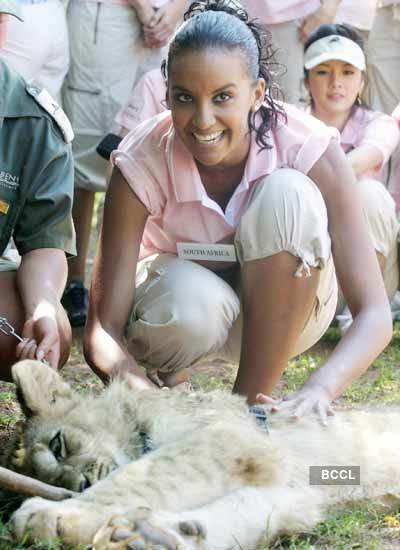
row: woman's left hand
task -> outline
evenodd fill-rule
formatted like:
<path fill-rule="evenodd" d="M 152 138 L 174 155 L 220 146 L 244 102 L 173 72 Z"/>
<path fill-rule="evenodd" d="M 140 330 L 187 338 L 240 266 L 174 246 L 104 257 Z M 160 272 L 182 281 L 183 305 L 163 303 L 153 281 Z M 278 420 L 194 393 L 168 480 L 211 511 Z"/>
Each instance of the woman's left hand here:
<path fill-rule="evenodd" d="M 316 413 L 321 423 L 326 426 L 328 422 L 328 416 L 333 416 L 334 413 L 331 407 L 331 399 L 325 388 L 318 384 L 305 384 L 300 390 L 283 398 L 282 400 L 277 400 L 261 393 L 257 395 L 257 401 L 262 404 L 271 405 L 270 412 L 284 412 L 288 414 L 294 419 L 298 419 L 311 413 Z"/>

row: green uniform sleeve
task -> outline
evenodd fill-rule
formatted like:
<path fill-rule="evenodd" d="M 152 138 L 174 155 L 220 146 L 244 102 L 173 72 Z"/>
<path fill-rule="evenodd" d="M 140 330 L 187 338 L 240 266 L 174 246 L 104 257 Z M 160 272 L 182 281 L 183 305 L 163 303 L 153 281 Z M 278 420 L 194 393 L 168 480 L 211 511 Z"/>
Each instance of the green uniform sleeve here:
<path fill-rule="evenodd" d="M 73 193 L 73 183 L 74 179 L 72 154 L 70 145 L 64 142 L 51 122 L 46 118 L 36 118 L 29 121 L 32 131 L 32 138 L 30 150 L 23 173 L 24 185 L 24 197 L 14 230 L 14 240 L 21 255 L 35 249 L 44 248 L 55 248 L 64 250 L 69 256 L 75 254 L 75 236 L 71 213 Z"/>

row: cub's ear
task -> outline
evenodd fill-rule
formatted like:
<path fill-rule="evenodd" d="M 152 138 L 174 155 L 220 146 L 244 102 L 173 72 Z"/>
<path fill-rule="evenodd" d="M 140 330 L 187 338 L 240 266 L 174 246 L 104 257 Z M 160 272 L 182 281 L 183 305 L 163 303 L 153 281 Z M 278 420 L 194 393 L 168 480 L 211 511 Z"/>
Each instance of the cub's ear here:
<path fill-rule="evenodd" d="M 23 360 L 13 365 L 12 370 L 12 376 L 17 388 L 17 394 L 19 402 L 26 417 L 54 414 L 71 407 L 73 399 L 73 392 L 67 383 L 65 383 L 56 371 L 43 363 L 35 360 Z"/>

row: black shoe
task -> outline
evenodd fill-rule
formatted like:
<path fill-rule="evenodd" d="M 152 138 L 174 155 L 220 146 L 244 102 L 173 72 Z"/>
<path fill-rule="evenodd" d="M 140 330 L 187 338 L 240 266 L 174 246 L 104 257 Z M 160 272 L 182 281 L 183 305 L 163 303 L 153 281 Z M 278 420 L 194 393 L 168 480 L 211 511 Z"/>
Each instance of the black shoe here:
<path fill-rule="evenodd" d="M 61 302 L 66 311 L 72 327 L 77 327 L 84 326 L 87 318 L 88 304 L 88 291 L 84 286 L 83 282 L 75 279 L 68 284 L 64 292 Z"/>

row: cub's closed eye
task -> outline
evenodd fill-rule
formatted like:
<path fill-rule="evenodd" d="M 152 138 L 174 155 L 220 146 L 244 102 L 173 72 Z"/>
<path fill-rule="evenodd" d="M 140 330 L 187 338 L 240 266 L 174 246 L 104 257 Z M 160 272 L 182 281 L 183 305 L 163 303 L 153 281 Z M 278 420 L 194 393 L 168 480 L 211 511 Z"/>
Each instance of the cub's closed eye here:
<path fill-rule="evenodd" d="M 49 443 L 49 448 L 58 462 L 66 458 L 66 451 L 65 440 L 61 430 L 59 430 Z"/>

